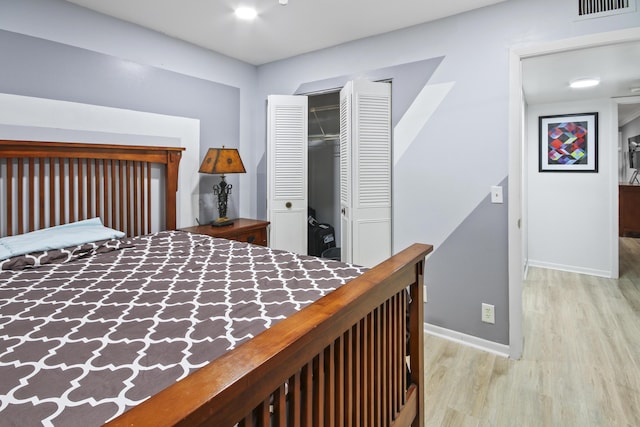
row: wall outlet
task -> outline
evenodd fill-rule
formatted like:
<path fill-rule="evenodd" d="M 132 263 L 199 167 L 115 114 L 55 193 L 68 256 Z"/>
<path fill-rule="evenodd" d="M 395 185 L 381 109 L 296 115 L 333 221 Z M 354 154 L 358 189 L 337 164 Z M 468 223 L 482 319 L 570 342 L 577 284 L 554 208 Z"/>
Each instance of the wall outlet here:
<path fill-rule="evenodd" d="M 495 316 L 494 305 L 489 304 L 485 303 L 482 303 L 482 322 L 493 324 L 495 324 Z"/>

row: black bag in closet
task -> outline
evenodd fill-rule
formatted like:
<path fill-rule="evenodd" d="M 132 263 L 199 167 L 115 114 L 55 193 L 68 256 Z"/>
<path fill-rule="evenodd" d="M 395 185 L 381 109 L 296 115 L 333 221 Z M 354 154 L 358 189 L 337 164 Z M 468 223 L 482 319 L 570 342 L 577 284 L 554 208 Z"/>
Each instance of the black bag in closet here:
<path fill-rule="evenodd" d="M 324 223 L 319 223 L 316 219 L 309 215 L 308 222 L 308 255 L 320 256 L 325 250 L 336 246 L 334 229 L 331 225 Z"/>

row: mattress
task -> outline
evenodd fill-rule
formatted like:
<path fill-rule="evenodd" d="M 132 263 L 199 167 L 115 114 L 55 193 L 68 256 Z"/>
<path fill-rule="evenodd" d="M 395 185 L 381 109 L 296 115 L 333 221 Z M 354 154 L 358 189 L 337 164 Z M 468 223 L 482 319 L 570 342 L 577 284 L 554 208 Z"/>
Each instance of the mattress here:
<path fill-rule="evenodd" d="M 111 240 L 13 258 L 0 263 L 0 418 L 2 425 L 30 425 L 86 426 L 100 425 L 141 402 L 364 272 L 364 268 L 325 259 L 303 256 L 259 246 L 178 231 L 167 231 L 130 239 Z"/>

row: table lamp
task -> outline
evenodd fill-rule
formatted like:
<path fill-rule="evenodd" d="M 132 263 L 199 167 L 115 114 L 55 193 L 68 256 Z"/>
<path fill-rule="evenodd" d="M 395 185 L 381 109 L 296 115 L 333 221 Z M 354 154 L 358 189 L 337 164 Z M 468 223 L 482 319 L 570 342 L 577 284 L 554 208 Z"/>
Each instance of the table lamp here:
<path fill-rule="evenodd" d="M 223 148 L 209 148 L 199 168 L 199 173 L 216 174 L 221 174 L 221 180 L 219 184 L 214 185 L 213 190 L 218 199 L 217 205 L 218 205 L 219 218 L 215 220 L 210 224 L 213 226 L 225 226 L 233 224 L 233 220 L 227 219 L 227 206 L 228 196 L 231 192 L 232 186 L 225 181 L 225 174 L 232 173 L 245 173 L 246 171 L 237 149 Z"/>

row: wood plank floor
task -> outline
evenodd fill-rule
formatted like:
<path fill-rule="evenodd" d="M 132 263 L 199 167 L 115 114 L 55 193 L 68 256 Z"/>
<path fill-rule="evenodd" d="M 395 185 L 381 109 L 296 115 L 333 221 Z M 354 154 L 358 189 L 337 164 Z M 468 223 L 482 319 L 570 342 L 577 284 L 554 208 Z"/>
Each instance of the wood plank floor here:
<path fill-rule="evenodd" d="M 640 426 L 640 239 L 620 238 L 620 279 L 614 280 L 532 267 L 523 288 L 523 331 L 525 338 L 522 360 L 514 361 L 428 335 L 426 339 L 426 426 Z"/>

